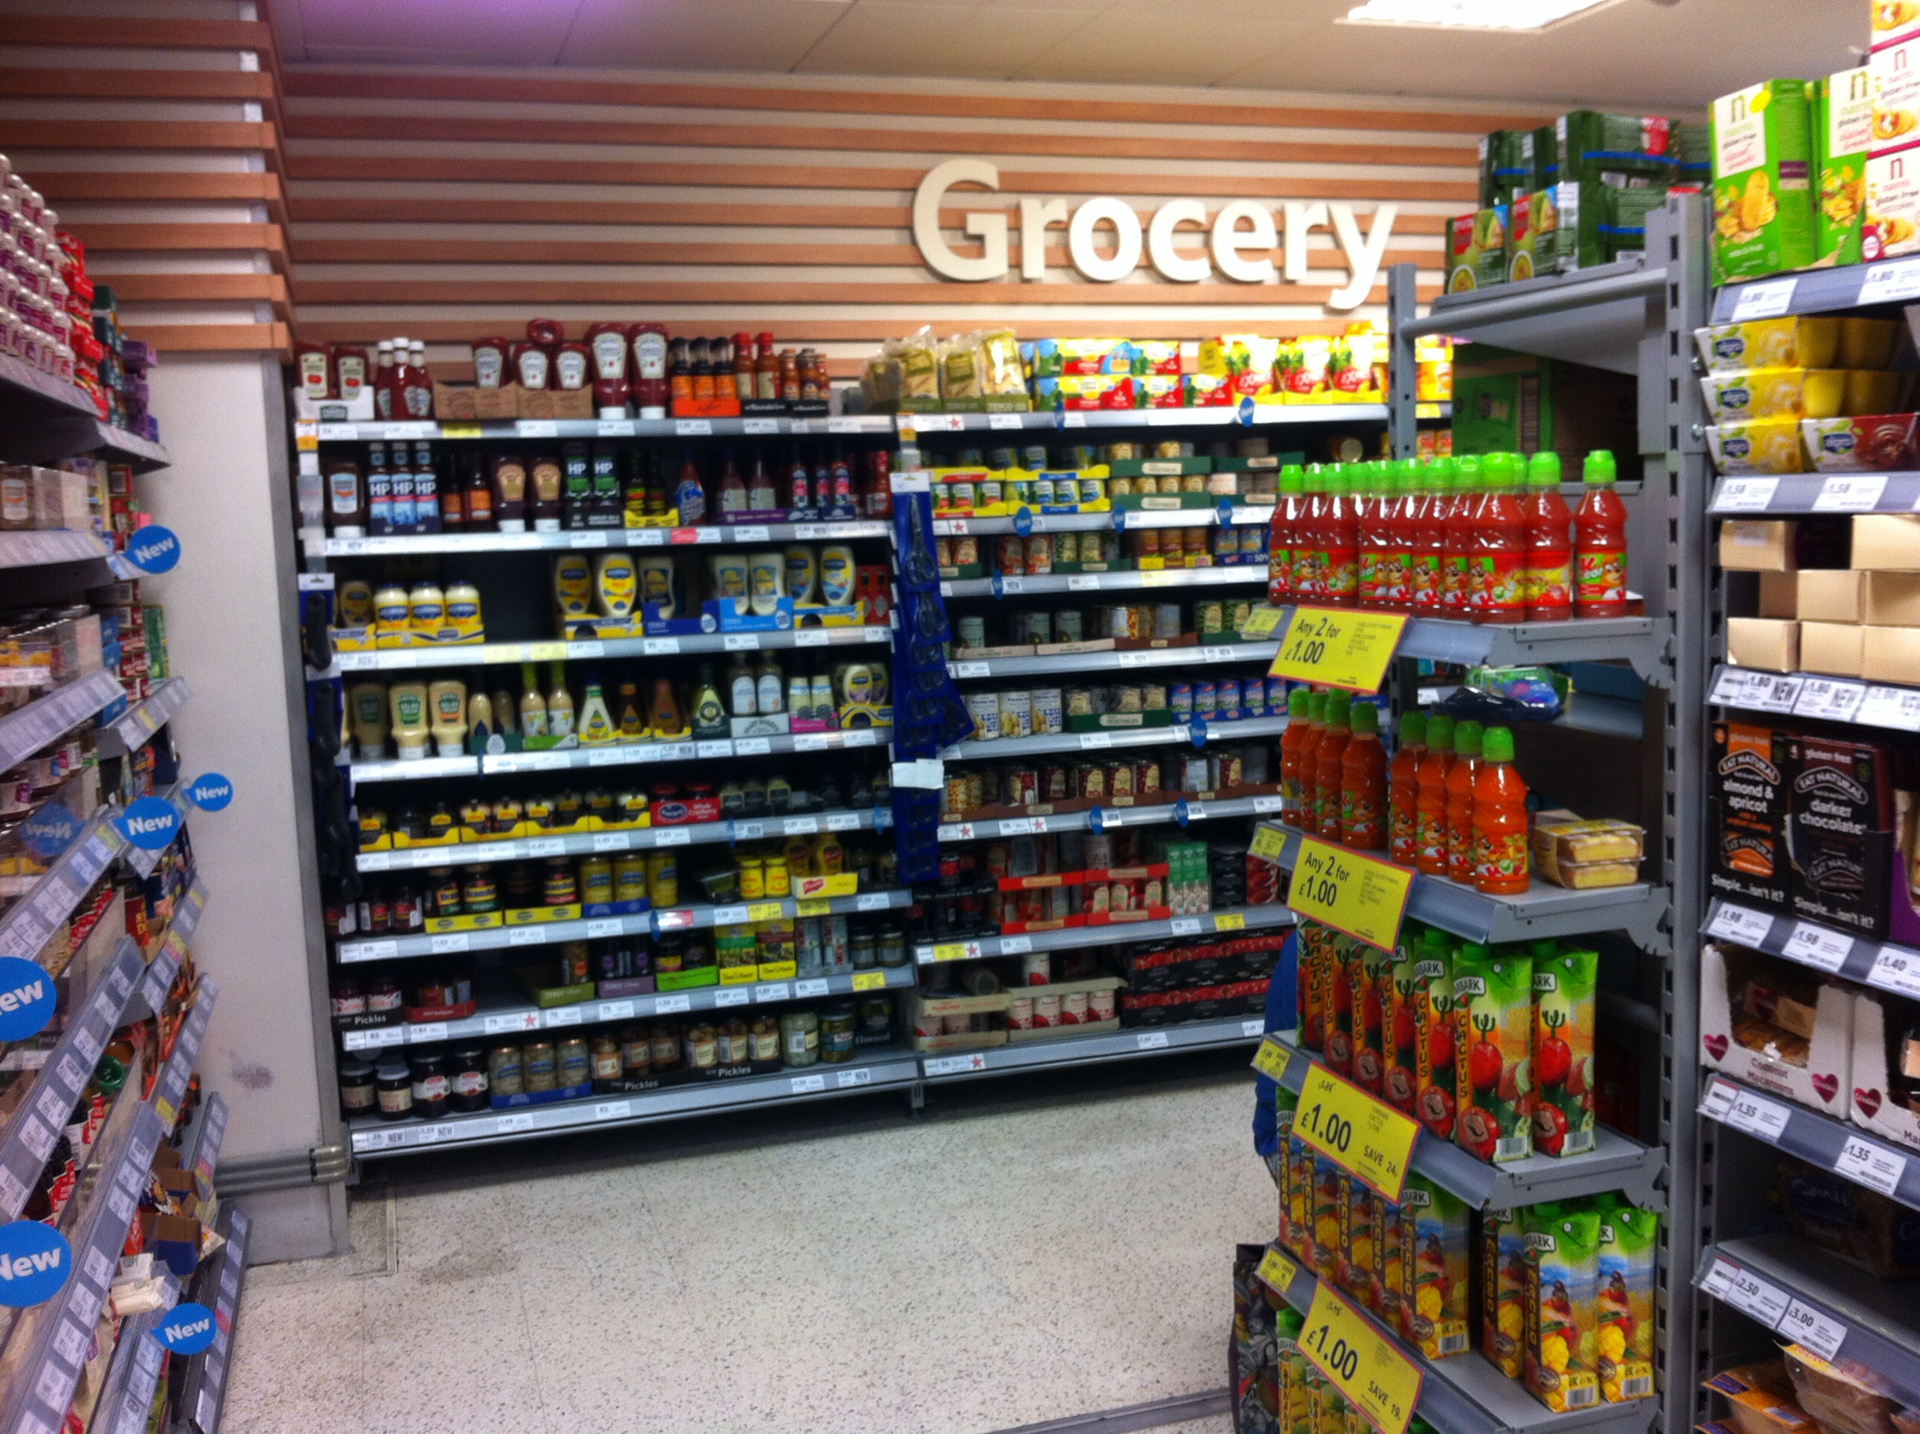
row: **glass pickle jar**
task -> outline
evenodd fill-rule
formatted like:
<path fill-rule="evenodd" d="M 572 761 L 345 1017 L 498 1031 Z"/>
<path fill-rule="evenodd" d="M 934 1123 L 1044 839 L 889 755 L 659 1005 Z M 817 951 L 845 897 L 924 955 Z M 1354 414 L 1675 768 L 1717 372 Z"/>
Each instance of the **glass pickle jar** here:
<path fill-rule="evenodd" d="M 749 1033 L 751 1062 L 758 1066 L 777 1065 L 781 1057 L 781 1036 L 779 1020 L 772 1015 L 762 1015 L 753 1020 Z"/>
<path fill-rule="evenodd" d="M 816 1063 L 819 1058 L 820 1036 L 820 1022 L 817 1013 L 810 1008 L 783 1012 L 780 1018 L 781 1046 L 783 1064 L 788 1067 L 806 1067 Z"/>
<path fill-rule="evenodd" d="M 891 1036 L 893 1016 L 893 1001 L 885 995 L 863 997 L 858 1003 L 857 1020 L 857 1032 L 860 1039 L 872 1042 L 884 1041 Z"/>
<path fill-rule="evenodd" d="M 572 1089 L 587 1086 L 591 1079 L 591 1065 L 587 1041 L 581 1037 L 569 1037 L 558 1042 L 556 1048 L 556 1080 L 561 1089 Z"/>
<path fill-rule="evenodd" d="M 550 1041 L 530 1042 L 524 1049 L 522 1066 L 524 1091 L 529 1095 L 542 1092 L 551 1092 L 557 1088 L 557 1064 L 555 1048 Z"/>
<path fill-rule="evenodd" d="M 342 1061 L 338 1069 L 338 1083 L 342 1116 L 347 1118 L 374 1113 L 378 1107 L 378 1086 L 373 1065 L 366 1061 L 349 1058 Z"/>
<path fill-rule="evenodd" d="M 490 1094 L 502 1097 L 524 1094 L 522 1050 L 518 1044 L 503 1043 L 491 1048 L 488 1054 L 488 1074 Z"/>
<path fill-rule="evenodd" d="M 714 1026 L 706 1022 L 697 1022 L 687 1028 L 685 1035 L 685 1054 L 687 1067 L 696 1072 L 711 1072 L 718 1063 L 718 1038 Z"/>
<path fill-rule="evenodd" d="M 821 1010 L 818 1020 L 818 1048 L 820 1061 L 830 1063 L 841 1063 L 851 1059 L 854 1049 L 855 1012 L 851 1001 L 829 1004 Z"/>
<path fill-rule="evenodd" d="M 621 1079 L 623 1071 L 623 1059 L 621 1043 L 610 1035 L 598 1035 L 592 1041 L 590 1047 L 591 1073 L 594 1083 Z"/>

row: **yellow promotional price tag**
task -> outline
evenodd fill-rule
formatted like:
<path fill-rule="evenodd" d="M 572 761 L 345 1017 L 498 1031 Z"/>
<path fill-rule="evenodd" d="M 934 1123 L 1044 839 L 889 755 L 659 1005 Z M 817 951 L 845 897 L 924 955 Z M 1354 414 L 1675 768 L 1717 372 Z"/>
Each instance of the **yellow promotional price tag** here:
<path fill-rule="evenodd" d="M 1299 1093 L 1292 1131 L 1306 1145 L 1319 1152 L 1393 1202 L 1399 1203 L 1419 1124 L 1323 1066 L 1312 1064 Z"/>
<path fill-rule="evenodd" d="M 1298 1274 L 1298 1266 L 1278 1248 L 1269 1247 L 1263 1256 L 1256 1271 L 1257 1277 L 1277 1294 L 1284 1298 L 1286 1291 Z"/>
<path fill-rule="evenodd" d="M 796 903 L 796 916 L 801 917 L 816 917 L 830 914 L 831 906 L 829 900 L 823 898 L 811 900 L 801 900 Z"/>
<path fill-rule="evenodd" d="M 943 943 L 934 945 L 932 954 L 934 962 L 940 962 L 965 959 L 967 954 L 964 944 L 958 943 Z"/>
<path fill-rule="evenodd" d="M 440 436 L 444 439 L 476 439 L 482 437 L 482 430 L 479 423 L 459 422 L 457 423 L 442 423 L 440 427 Z"/>
<path fill-rule="evenodd" d="M 1269 862 L 1278 862 L 1285 846 L 1285 832 L 1278 827 L 1264 824 L 1255 830 L 1249 847 L 1250 855 Z"/>
<path fill-rule="evenodd" d="M 856 972 L 851 978 L 851 988 L 855 992 L 885 989 L 886 977 L 882 971 Z"/>
<path fill-rule="evenodd" d="M 785 915 L 784 903 L 777 901 L 769 902 L 749 903 L 747 910 L 748 923 L 770 922 L 782 919 Z"/>
<path fill-rule="evenodd" d="M 1304 607 L 1295 609 L 1269 675 L 1372 695 L 1378 690 L 1406 623 L 1407 615 Z"/>
<path fill-rule="evenodd" d="M 1213 916 L 1214 928 L 1217 932 L 1242 930 L 1246 929 L 1246 920 L 1243 913 L 1222 913 Z"/>
<path fill-rule="evenodd" d="M 1382 1434 L 1405 1434 L 1422 1388 L 1423 1372 L 1344 1299 L 1325 1284 L 1319 1284 L 1297 1340 L 1301 1351 Z"/>
<path fill-rule="evenodd" d="M 1258 640 L 1270 637 L 1285 618 L 1287 610 L 1283 608 L 1262 607 L 1253 610 L 1246 622 L 1239 630 L 1243 639 Z"/>
<path fill-rule="evenodd" d="M 1257 1049 L 1252 1064 L 1254 1069 L 1276 1082 L 1281 1080 L 1291 1058 L 1291 1051 L 1273 1036 L 1267 1036 Z"/>
<path fill-rule="evenodd" d="M 1320 922 L 1380 950 L 1393 951 L 1410 894 L 1414 873 L 1368 856 L 1303 835 L 1289 886 L 1288 907 L 1297 914 Z"/>

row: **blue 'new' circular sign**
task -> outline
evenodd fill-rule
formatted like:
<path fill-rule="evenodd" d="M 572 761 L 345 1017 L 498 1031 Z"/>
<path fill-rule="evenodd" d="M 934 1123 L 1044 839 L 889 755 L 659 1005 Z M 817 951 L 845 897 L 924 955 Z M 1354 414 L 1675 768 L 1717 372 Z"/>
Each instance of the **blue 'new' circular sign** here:
<path fill-rule="evenodd" d="M 82 822 L 60 802 L 47 802 L 21 824 L 22 839 L 33 855 L 44 861 L 51 861 L 66 851 L 82 829 Z"/>
<path fill-rule="evenodd" d="M 42 967 L 33 961 L 16 957 L 0 957 L 0 1043 L 10 1043 L 28 1039 L 43 1030 L 52 1019 L 57 1003 L 54 981 Z"/>
<path fill-rule="evenodd" d="M 206 1306 L 193 1302 L 184 1302 L 175 1306 L 153 1330 L 151 1335 L 170 1353 L 187 1356 L 200 1353 L 211 1345 L 217 1332 L 215 1316 Z"/>
<path fill-rule="evenodd" d="M 17 1220 L 0 1227 L 0 1307 L 25 1308 L 45 1303 L 61 1290 L 72 1268 L 71 1250 L 64 1236 L 49 1226 L 35 1220 Z"/>
<path fill-rule="evenodd" d="M 142 572 L 150 574 L 164 573 L 172 569 L 179 561 L 181 550 L 179 539 L 170 529 L 159 525 L 150 525 L 137 530 L 129 540 L 125 552 L 127 559 Z"/>
<path fill-rule="evenodd" d="M 187 788 L 188 796 L 198 808 L 211 812 L 221 811 L 230 804 L 234 794 L 233 784 L 220 773 L 209 772 L 194 780 Z"/>
<path fill-rule="evenodd" d="M 172 804 L 158 797 L 142 797 L 131 803 L 119 823 L 128 840 L 134 845 L 147 850 L 159 850 L 169 844 L 178 829 L 179 817 Z"/>

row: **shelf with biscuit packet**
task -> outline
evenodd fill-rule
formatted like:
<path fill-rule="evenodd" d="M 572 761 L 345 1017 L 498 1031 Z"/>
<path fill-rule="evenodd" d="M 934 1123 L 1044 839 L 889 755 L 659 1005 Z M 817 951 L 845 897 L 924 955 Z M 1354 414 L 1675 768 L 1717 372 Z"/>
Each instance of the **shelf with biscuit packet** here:
<path fill-rule="evenodd" d="M 1920 1210 L 1920 1154 L 1891 1147 L 1852 1126 L 1792 1102 L 1781 1100 L 1717 1073 L 1706 1082 L 1699 1113 L 1723 1125 L 1741 1131 L 1805 1161 L 1888 1196 L 1912 1210 Z"/>

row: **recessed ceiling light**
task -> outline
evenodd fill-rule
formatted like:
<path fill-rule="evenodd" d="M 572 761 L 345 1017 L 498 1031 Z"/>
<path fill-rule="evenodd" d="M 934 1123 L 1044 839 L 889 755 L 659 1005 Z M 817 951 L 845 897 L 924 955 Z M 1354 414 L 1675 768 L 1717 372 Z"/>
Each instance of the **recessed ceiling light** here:
<path fill-rule="evenodd" d="M 1350 9 L 1344 20 L 1348 23 L 1433 26 L 1453 28 L 1537 30 L 1612 0 L 1366 0 Z"/>

